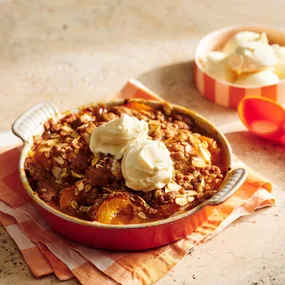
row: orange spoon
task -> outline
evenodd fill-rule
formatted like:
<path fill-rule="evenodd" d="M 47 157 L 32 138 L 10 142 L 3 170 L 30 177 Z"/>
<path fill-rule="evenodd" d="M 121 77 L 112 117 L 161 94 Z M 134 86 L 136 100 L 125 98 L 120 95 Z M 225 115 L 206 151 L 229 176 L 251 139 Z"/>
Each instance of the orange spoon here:
<path fill-rule="evenodd" d="M 238 113 L 240 118 L 245 126 L 252 132 L 257 135 L 269 140 L 277 141 L 285 144 L 285 110 L 283 106 L 270 99 L 263 97 L 253 96 L 249 96 L 243 98 L 240 102 L 238 108 Z"/>

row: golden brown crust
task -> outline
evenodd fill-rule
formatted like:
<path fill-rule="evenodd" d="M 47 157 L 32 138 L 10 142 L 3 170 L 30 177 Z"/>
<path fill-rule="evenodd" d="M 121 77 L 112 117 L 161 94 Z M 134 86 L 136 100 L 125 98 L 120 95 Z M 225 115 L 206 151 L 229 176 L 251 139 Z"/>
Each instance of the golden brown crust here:
<path fill-rule="evenodd" d="M 25 171 L 33 189 L 43 200 L 65 212 L 87 220 L 97 220 L 103 223 L 114 223 L 118 224 L 131 223 L 143 223 L 166 218 L 182 210 L 187 210 L 196 206 L 215 194 L 224 178 L 223 168 L 221 164 L 221 150 L 215 140 L 193 131 L 195 127 L 190 117 L 183 114 L 173 112 L 163 105 L 156 109 L 142 103 L 130 102 L 126 101 L 124 104 L 108 108 L 103 104 L 83 109 L 78 114 L 69 114 L 56 123 L 52 118 L 44 124 L 45 130 L 43 134 L 34 138 L 33 154 L 25 160 Z M 157 189 L 147 193 L 134 191 L 126 187 L 120 168 L 121 161 L 115 161 L 113 156 L 100 154 L 94 156 L 89 147 L 90 135 L 93 129 L 109 121 L 120 117 L 122 113 L 137 117 L 138 119 L 147 121 L 149 128 L 149 135 L 151 139 L 161 140 L 167 146 L 174 164 L 173 181 L 161 189 Z"/>

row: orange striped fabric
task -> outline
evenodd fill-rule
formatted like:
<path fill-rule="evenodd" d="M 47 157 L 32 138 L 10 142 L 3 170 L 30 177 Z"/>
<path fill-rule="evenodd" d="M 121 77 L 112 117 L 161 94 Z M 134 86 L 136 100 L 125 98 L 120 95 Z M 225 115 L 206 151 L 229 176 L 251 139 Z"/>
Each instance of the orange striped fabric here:
<path fill-rule="evenodd" d="M 130 80 L 119 93 L 115 95 L 113 99 L 120 99 L 135 98 L 139 98 L 151 100 L 164 101 L 164 100 L 145 86 L 139 82 L 135 80 Z"/>
<path fill-rule="evenodd" d="M 3 213 L 4 212 L 0 212 L 0 222 L 5 228 L 8 233 L 13 238 L 15 242 L 18 246 L 22 253 L 24 259 L 32 272 L 36 277 L 40 277 L 54 272 L 54 271 L 45 254 L 43 254 L 39 248 L 36 243 L 32 242 L 22 231 L 16 220 L 13 217 Z"/>
<path fill-rule="evenodd" d="M 269 98 L 281 104 L 285 104 L 285 82 L 280 82 L 274 85 L 257 88 L 241 87 L 234 86 L 229 83 L 224 82 L 217 80 L 212 77 L 208 75 L 194 62 L 193 73 L 194 83 L 201 94 L 211 101 L 219 105 L 236 109 L 239 103 L 243 97 L 248 96 L 260 96 L 264 97 Z"/>
<path fill-rule="evenodd" d="M 192 232 L 188 237 L 166 246 L 141 252 L 109 252 L 90 248 L 75 244 L 55 234 L 37 213 L 35 209 L 26 198 L 25 191 L 20 182 L 18 173 L 19 147 L 7 150 L 0 155 L 0 222 L 15 241 L 22 253 L 25 260 L 36 278 L 53 272 L 61 280 L 67 280 L 74 277 L 82 284 L 86 285 L 101 284 L 150 284 L 161 278 L 179 262 L 189 250 L 193 249 L 213 237 L 235 220 L 244 215 L 248 215 L 258 208 L 274 205 L 274 199 L 271 193 L 271 184 L 257 174 L 251 171 L 246 181 L 233 196 L 219 206 L 210 206 L 206 207 L 195 215 L 191 224 Z M 139 97 L 163 100 L 134 80 L 129 82 L 115 97 L 121 98 Z"/>
<path fill-rule="evenodd" d="M 47 247 L 47 246 L 42 243 L 37 243 L 38 247 L 48 260 L 50 264 L 52 267 L 54 273 L 58 278 L 61 281 L 65 281 L 73 278 L 74 276 L 73 274 L 66 265 L 51 252 Z"/>

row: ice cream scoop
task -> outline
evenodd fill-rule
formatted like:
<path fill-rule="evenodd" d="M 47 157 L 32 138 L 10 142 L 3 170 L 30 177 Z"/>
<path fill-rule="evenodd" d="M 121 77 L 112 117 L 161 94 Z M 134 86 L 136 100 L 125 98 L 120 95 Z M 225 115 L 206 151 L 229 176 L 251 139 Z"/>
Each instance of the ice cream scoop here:
<path fill-rule="evenodd" d="M 205 71 L 211 76 L 215 78 L 223 81 L 227 81 L 231 82 L 234 78 L 234 73 L 230 69 L 228 65 L 228 60 L 226 56 L 223 52 L 215 51 L 211 51 L 204 57 L 200 59 L 200 61 Z"/>
<path fill-rule="evenodd" d="M 155 140 L 145 140 L 143 141 L 136 141 L 135 143 L 131 143 L 127 146 L 122 162 L 122 173 L 125 180 L 126 186 L 134 190 L 148 192 L 155 189 L 159 189 L 163 187 L 171 181 L 172 177 L 173 167 L 173 163 L 170 156 L 170 153 L 166 147 L 162 142 Z"/>
<path fill-rule="evenodd" d="M 261 43 L 252 45 L 250 42 L 247 46 L 242 46 L 237 48 L 233 53 L 229 55 L 228 62 L 230 68 L 238 74 L 258 72 L 273 67 L 277 64 L 278 60 L 276 55 L 273 49 L 270 45 L 260 44 Z"/>
<path fill-rule="evenodd" d="M 278 76 L 281 79 L 285 78 L 285 47 L 283 46 L 277 45 L 279 44 L 275 44 L 271 46 L 273 47 L 272 48 L 275 53 L 276 56 L 278 60 L 277 66 L 276 64 L 275 68 L 275 72 Z"/>
<path fill-rule="evenodd" d="M 279 82 L 279 78 L 273 71 L 269 69 L 270 70 L 266 70 L 258 72 L 240 76 L 234 83 L 243 86 L 254 87 L 258 87 L 262 86 L 275 84 Z"/>
<path fill-rule="evenodd" d="M 227 54 L 230 54 L 236 50 L 236 48 L 243 46 L 246 47 L 249 43 L 253 44 L 257 43 L 268 44 L 268 39 L 266 33 L 260 33 L 248 31 L 244 31 L 236 34 L 229 40 L 228 40 L 224 46 L 222 51 Z"/>
<path fill-rule="evenodd" d="M 263 97 L 254 96 L 250 96 L 242 99 L 239 104 L 238 109 L 238 113 L 240 118 L 245 126 L 253 133 L 266 139 L 280 142 L 285 144 L 285 110 L 283 106 L 270 99 Z"/>
<path fill-rule="evenodd" d="M 125 146 L 130 142 L 134 140 L 143 140 L 147 139 L 148 129 L 148 123 L 142 120 L 138 120 L 136 117 L 132 117 L 126 114 L 122 114 L 121 118 L 115 119 L 104 124 L 94 129 L 91 135 L 90 144 L 90 148 L 93 153 L 101 153 L 114 155 L 116 159 L 120 159 L 122 157 Z"/>

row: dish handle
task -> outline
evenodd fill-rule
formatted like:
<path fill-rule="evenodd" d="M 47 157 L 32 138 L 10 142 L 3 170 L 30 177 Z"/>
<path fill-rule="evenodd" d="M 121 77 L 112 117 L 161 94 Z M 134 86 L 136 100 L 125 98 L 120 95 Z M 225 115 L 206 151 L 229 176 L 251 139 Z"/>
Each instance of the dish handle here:
<path fill-rule="evenodd" d="M 229 172 L 228 176 L 225 181 L 220 190 L 208 200 L 205 202 L 204 206 L 207 205 L 217 205 L 222 203 L 235 193 L 245 180 L 248 174 L 247 170 L 243 168 L 239 168 L 233 170 Z"/>
<path fill-rule="evenodd" d="M 36 134 L 41 132 L 43 129 L 43 124 L 50 118 L 59 113 L 58 109 L 50 102 L 45 101 L 38 104 L 32 107 L 19 116 L 12 126 L 12 132 L 18 137 L 25 143 L 29 142 L 29 139 Z"/>

